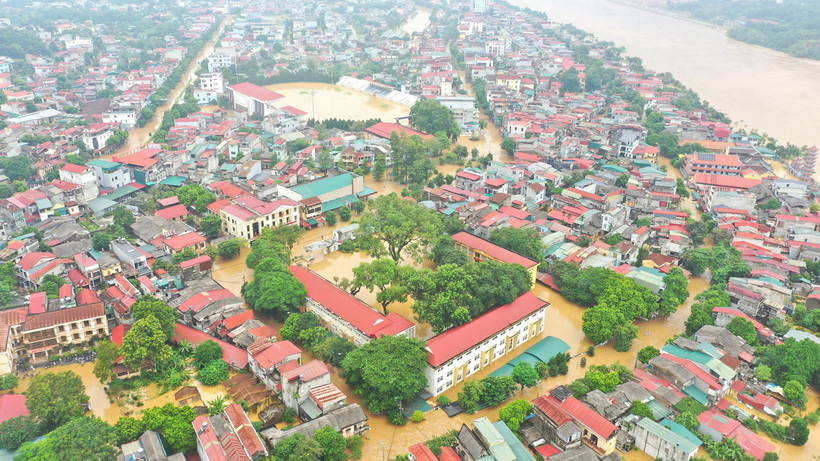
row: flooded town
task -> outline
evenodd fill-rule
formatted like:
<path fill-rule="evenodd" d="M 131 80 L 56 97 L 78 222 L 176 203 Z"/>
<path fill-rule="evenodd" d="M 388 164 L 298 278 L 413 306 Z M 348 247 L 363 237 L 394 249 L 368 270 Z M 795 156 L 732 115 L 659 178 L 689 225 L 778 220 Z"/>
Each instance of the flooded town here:
<path fill-rule="evenodd" d="M 416 461 L 811 460 L 820 454 L 820 192 L 816 140 L 820 121 L 805 93 L 815 86 L 818 62 L 733 40 L 717 27 L 648 0 L 638 5 L 608 0 L 553 2 L 474 0 L 246 2 L 25 2 L 0 8 L 0 460 L 129 460 Z M 750 94 L 756 83 L 733 81 L 729 63 L 739 62 L 761 81 L 780 81 L 764 111 Z M 678 31 L 680 42 L 654 43 L 658 30 Z"/>

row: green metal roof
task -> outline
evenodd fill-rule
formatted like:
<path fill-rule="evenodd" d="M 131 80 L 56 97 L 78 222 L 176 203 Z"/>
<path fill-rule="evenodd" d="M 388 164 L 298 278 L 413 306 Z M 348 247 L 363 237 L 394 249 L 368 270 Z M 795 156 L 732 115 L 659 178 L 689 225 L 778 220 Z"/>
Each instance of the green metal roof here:
<path fill-rule="evenodd" d="M 504 438 L 498 430 L 490 421 L 487 417 L 482 417 L 474 421 L 475 430 L 479 432 L 480 436 L 489 446 L 489 453 L 498 461 L 516 461 L 515 454 L 506 442 Z"/>
<path fill-rule="evenodd" d="M 700 403 L 704 405 L 708 405 L 708 397 L 706 393 L 697 388 L 693 385 L 692 385 L 682 389 L 683 393 L 693 398 Z"/>
<path fill-rule="evenodd" d="M 716 374 L 726 381 L 730 381 L 734 379 L 737 373 L 730 367 L 721 361 L 713 357 L 706 365 Z"/>
<path fill-rule="evenodd" d="M 690 453 L 697 450 L 698 446 L 688 439 L 665 427 L 647 418 L 642 418 L 636 425 L 664 440 L 675 445 L 677 448 L 686 453 Z"/>
<path fill-rule="evenodd" d="M 184 183 L 187 178 L 179 176 L 171 176 L 160 181 L 160 184 L 169 186 L 174 187 L 181 187 Z"/>
<path fill-rule="evenodd" d="M 124 197 L 136 192 L 140 189 L 135 188 L 137 187 L 126 185 L 121 187 L 120 187 L 105 196 L 105 198 L 110 200 L 117 201 Z"/>
<path fill-rule="evenodd" d="M 99 167 L 105 171 L 113 171 L 119 168 L 121 164 L 102 159 L 93 159 L 86 162 L 86 166 L 95 166 Z"/>
<path fill-rule="evenodd" d="M 686 439 L 696 446 L 702 445 L 702 441 L 695 435 L 683 426 L 680 424 L 675 422 L 668 419 L 664 419 L 659 422 L 661 426 L 665 427 L 676 434 Z"/>
<path fill-rule="evenodd" d="M 653 412 L 653 419 L 658 420 L 666 417 L 672 414 L 672 411 L 664 405 L 658 401 L 652 398 L 647 404 Z"/>
<path fill-rule="evenodd" d="M 663 347 L 660 351 L 682 358 L 706 365 L 710 360 L 714 360 L 714 358 L 704 353 L 696 351 L 690 351 L 671 344 Z"/>
<path fill-rule="evenodd" d="M 502 436 L 504 440 L 512 451 L 516 461 L 535 461 L 535 459 L 528 450 L 521 442 L 518 438 L 503 421 L 498 421 L 492 424 Z"/>
<path fill-rule="evenodd" d="M 549 336 L 543 339 L 520 354 L 492 373 L 490 376 L 510 376 L 515 366 L 522 361 L 528 362 L 534 366 L 539 362 L 547 362 L 557 354 L 566 352 L 570 347 L 566 342 L 556 337 Z"/>
<path fill-rule="evenodd" d="M 344 173 L 339 175 L 320 179 L 292 187 L 291 190 L 299 194 L 304 198 L 314 197 L 332 192 L 344 188 L 351 186 L 353 179 L 352 173 Z"/>
<path fill-rule="evenodd" d="M 346 196 L 328 201 L 322 203 L 322 212 L 332 211 L 351 204 L 360 201 L 356 196 L 351 194 Z"/>
<path fill-rule="evenodd" d="M 106 210 L 118 206 L 117 202 L 116 202 L 105 197 L 98 197 L 89 201 L 88 202 L 88 206 L 95 214 L 103 212 Z"/>

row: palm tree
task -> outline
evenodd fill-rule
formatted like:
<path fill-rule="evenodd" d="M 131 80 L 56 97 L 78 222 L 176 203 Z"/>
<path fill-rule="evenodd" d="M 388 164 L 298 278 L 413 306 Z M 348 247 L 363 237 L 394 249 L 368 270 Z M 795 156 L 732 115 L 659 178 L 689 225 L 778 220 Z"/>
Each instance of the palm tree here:
<path fill-rule="evenodd" d="M 221 413 L 225 410 L 228 405 L 227 397 L 223 395 L 220 395 L 213 400 L 208 402 L 208 412 L 210 416 L 216 415 Z"/>
<path fill-rule="evenodd" d="M 187 340 L 182 340 L 179 344 L 178 348 L 180 356 L 185 357 L 190 357 L 193 352 L 193 347 L 190 342 L 186 341 Z"/>

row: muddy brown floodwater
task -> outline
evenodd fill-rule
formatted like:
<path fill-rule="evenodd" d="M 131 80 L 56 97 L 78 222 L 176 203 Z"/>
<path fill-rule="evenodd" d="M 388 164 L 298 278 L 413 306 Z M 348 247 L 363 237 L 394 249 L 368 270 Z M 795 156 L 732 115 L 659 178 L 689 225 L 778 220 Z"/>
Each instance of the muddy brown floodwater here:
<path fill-rule="evenodd" d="M 384 456 L 388 459 L 405 452 L 409 446 L 443 433 L 451 429 L 458 429 L 463 423 L 470 424 L 476 417 L 487 416 L 497 420 L 498 407 L 483 410 L 473 415 L 461 415 L 449 419 L 443 411 L 435 410 L 426 414 L 426 421 L 419 423 L 412 423 L 400 428 L 388 424 L 384 416 L 370 415 L 370 431 L 365 433 L 364 459 L 375 460 L 382 458 L 382 441 L 384 445 Z M 703 291 L 710 285 L 705 278 L 693 278 L 689 284 L 690 300 L 675 313 L 666 318 L 635 322 L 640 329 L 638 341 L 631 351 L 623 353 L 617 352 L 609 345 L 599 347 L 594 357 L 588 358 L 588 365 L 620 363 L 627 366 L 634 366 L 638 349 L 647 345 L 662 346 L 667 338 L 684 331 L 684 322 L 688 316 L 694 295 Z M 570 353 L 577 354 L 585 350 L 591 345 L 581 330 L 581 319 L 584 309 L 540 284 L 534 287 L 535 294 L 551 304 L 548 310 L 549 327 L 538 337 L 557 336 L 571 345 Z M 338 252 L 328 255 L 315 254 L 309 267 L 331 281 L 336 277 L 350 277 L 354 266 L 371 259 L 362 253 L 347 254 Z M 243 281 L 250 280 L 252 273 L 244 264 L 244 258 L 249 250 L 245 247 L 237 258 L 227 261 L 218 260 L 214 265 L 213 278 L 238 295 Z M 571 361 L 569 375 L 547 379 L 539 387 L 517 392 L 512 398 L 532 399 L 556 385 L 568 383 L 584 375 L 577 358 Z M 293 250 L 294 256 L 302 256 L 306 245 L 330 236 L 334 226 L 309 230 Z M 332 381 L 355 402 L 360 402 L 348 385 L 336 373 Z M 391 306 L 390 309 L 412 320 L 411 302 Z M 381 306 L 375 304 L 375 296 L 367 291 L 358 294 L 359 298 L 381 311 Z M 389 192 L 401 188 L 397 185 L 368 182 L 376 190 Z M 430 334 L 429 325 L 420 325 L 418 331 L 420 338 Z M 444 393 L 452 400 L 456 400 L 460 385 Z M 498 367 L 480 371 L 473 379 L 483 378 Z M 270 319 L 261 319 L 278 329 L 281 325 Z M 630 453 L 628 459 L 643 459 Z M 305 354 L 304 359 L 309 359 L 309 354 Z"/>

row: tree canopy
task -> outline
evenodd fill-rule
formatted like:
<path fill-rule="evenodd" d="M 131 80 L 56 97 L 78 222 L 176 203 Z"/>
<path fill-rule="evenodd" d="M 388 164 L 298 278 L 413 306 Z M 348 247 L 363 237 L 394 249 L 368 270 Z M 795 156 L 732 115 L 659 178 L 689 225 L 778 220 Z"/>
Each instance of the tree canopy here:
<path fill-rule="evenodd" d="M 166 343 L 168 337 L 159 320 L 154 315 L 149 315 L 144 318 L 137 320 L 124 338 L 121 350 L 124 365 L 134 370 L 139 370 L 146 364 L 160 364 L 172 357 L 172 350 Z"/>
<path fill-rule="evenodd" d="M 170 340 L 173 336 L 176 325 L 176 310 L 163 301 L 152 296 L 142 296 L 131 306 L 132 314 L 135 320 L 139 320 L 151 316 L 157 319 L 166 337 L 166 340 Z"/>
<path fill-rule="evenodd" d="M 348 353 L 342 364 L 343 375 L 361 397 L 371 413 L 378 414 L 398 409 L 400 402 L 412 400 L 427 384 L 424 370 L 427 364 L 427 354 L 424 342 L 403 336 L 384 336 Z"/>
<path fill-rule="evenodd" d="M 451 110 L 435 99 L 420 98 L 411 108 L 410 113 L 414 127 L 423 132 L 434 134 L 440 132 L 445 132 L 450 139 L 455 139 L 461 131 L 459 124 L 454 120 L 454 116 Z"/>
<path fill-rule="evenodd" d="M 494 243 L 502 247 L 536 261 L 540 263 L 544 263 L 544 245 L 540 239 L 540 235 L 536 229 L 528 228 L 502 227 L 491 231 L 489 240 Z"/>
<path fill-rule="evenodd" d="M 113 427 L 98 417 L 83 416 L 72 419 L 49 433 L 41 441 L 25 443 L 21 448 L 14 460 L 32 461 L 47 460 L 86 461 L 108 461 L 116 458 L 119 448 L 117 444 L 117 435 Z"/>
<path fill-rule="evenodd" d="M 32 379 L 28 389 L 25 393 L 27 399 L 26 404 L 30 411 L 31 417 L 42 424 L 45 429 L 52 429 L 62 425 L 72 419 L 83 415 L 90 398 L 85 392 L 85 388 L 80 377 L 71 370 L 58 373 L 37 373 Z"/>
<path fill-rule="evenodd" d="M 281 260 L 272 258 L 264 258 L 254 269 L 254 280 L 246 284 L 242 290 L 246 300 L 253 309 L 272 312 L 275 316 L 282 319 L 286 318 L 288 313 L 295 312 L 306 301 L 307 292 L 304 286 L 287 267 L 281 264 Z"/>
<path fill-rule="evenodd" d="M 368 210 L 361 215 L 356 237 L 359 247 L 374 257 L 388 256 L 398 263 L 404 255 L 419 261 L 424 257 L 430 245 L 435 243 L 444 234 L 445 226 L 440 214 L 391 193 L 377 197 L 369 202 Z"/>

